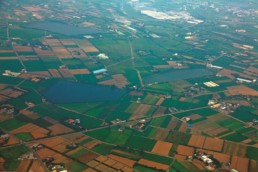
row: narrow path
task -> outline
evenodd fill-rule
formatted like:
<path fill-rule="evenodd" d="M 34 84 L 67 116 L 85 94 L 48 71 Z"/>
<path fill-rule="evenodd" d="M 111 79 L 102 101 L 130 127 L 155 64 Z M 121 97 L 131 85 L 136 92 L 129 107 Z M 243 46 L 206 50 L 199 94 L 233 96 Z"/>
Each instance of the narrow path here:
<path fill-rule="evenodd" d="M 140 82 L 141 87 L 144 87 L 144 85 L 140 72 L 135 66 L 135 57 L 134 57 L 132 44 L 129 38 L 128 37 L 128 42 L 130 47 L 130 51 L 132 63 L 132 68 L 137 72 L 138 78 Z"/>

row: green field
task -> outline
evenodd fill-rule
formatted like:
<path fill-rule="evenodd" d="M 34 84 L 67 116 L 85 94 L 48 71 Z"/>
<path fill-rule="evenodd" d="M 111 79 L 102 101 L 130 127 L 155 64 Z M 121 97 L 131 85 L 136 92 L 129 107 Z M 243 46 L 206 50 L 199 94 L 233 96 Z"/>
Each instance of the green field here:
<path fill-rule="evenodd" d="M 5 128 L 4 129 L 9 131 L 20 127 L 26 124 L 26 122 L 22 122 L 15 119 L 11 119 L 9 120 L 1 121 L 0 124 L 1 128 Z"/>
<path fill-rule="evenodd" d="M 19 133 L 14 135 L 19 139 L 23 141 L 29 141 L 33 139 L 32 135 L 29 133 Z"/>

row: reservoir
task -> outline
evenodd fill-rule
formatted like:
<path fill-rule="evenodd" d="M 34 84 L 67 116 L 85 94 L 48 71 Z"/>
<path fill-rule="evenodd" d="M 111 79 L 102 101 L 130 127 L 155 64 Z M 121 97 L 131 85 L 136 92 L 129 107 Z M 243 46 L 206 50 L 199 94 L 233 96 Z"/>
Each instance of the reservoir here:
<path fill-rule="evenodd" d="M 30 23 L 26 25 L 25 26 L 25 27 L 35 29 L 46 30 L 48 31 L 57 33 L 69 36 L 74 35 L 91 34 L 102 33 L 104 32 L 95 27 L 85 28 L 81 27 L 77 27 L 63 23 L 59 22 L 43 21 L 39 21 L 41 22 L 36 22 Z"/>
<path fill-rule="evenodd" d="M 202 68 L 198 69 L 187 69 L 177 70 L 173 70 L 166 72 L 156 74 L 149 76 L 145 78 L 144 79 L 144 83 L 147 84 L 158 83 L 169 82 L 173 81 L 180 80 L 188 79 L 201 77 L 213 75 L 213 72 L 205 68 Z"/>
<path fill-rule="evenodd" d="M 54 103 L 60 104 L 65 103 L 79 103 L 86 102 L 113 101 L 117 100 L 126 93 L 126 91 L 118 88 L 107 86 L 97 85 L 82 83 L 67 81 L 58 81 L 53 85 L 48 88 L 44 91 L 43 90 L 43 94 L 46 98 Z"/>

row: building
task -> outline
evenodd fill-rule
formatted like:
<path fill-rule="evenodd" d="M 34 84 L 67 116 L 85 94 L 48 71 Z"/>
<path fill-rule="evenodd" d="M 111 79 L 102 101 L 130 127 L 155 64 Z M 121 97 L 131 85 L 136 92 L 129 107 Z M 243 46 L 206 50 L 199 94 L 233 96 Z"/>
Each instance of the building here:
<path fill-rule="evenodd" d="M 93 72 L 94 75 L 103 74 L 101 73 L 106 73 L 107 71 L 107 69 L 103 69 L 105 68 L 101 69 L 95 70 Z"/>
<path fill-rule="evenodd" d="M 237 78 L 237 82 L 238 81 L 242 83 L 244 82 L 247 83 L 255 83 L 256 81 L 256 79 L 252 80 L 243 79 L 241 78 Z"/>

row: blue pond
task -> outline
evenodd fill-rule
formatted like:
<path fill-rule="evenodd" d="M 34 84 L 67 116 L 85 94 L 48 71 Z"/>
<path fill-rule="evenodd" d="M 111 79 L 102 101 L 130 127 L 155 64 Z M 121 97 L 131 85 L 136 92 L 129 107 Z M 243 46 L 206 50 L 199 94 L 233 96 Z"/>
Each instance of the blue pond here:
<path fill-rule="evenodd" d="M 44 91 L 43 90 L 43 94 L 46 98 L 54 103 L 76 103 L 87 102 L 108 101 L 114 101 L 119 99 L 126 91 L 121 89 L 116 88 L 107 86 L 95 85 L 90 84 L 73 82 L 69 81 L 58 81 L 58 82 L 48 88 Z"/>
<path fill-rule="evenodd" d="M 156 74 L 149 76 L 144 79 L 144 83 L 147 84 L 151 84 L 157 82 L 157 83 L 168 82 L 179 80 L 181 80 L 195 78 L 207 76 L 213 75 L 213 72 L 205 68 L 201 68 L 199 69 L 187 69 L 177 70 L 173 70 L 166 72 Z"/>

